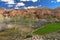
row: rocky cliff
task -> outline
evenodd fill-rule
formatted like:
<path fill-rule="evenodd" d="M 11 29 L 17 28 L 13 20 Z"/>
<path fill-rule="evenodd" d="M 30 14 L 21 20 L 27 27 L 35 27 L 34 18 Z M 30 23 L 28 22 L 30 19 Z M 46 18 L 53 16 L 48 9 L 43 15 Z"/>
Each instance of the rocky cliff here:
<path fill-rule="evenodd" d="M 41 17 L 41 19 L 48 18 L 60 18 L 60 8 L 53 9 L 45 8 L 38 8 L 26 9 L 19 10 L 17 9 L 11 10 L 7 10 L 3 8 L 0 9 L 0 14 L 1 14 L 5 16 L 12 16 L 10 17 L 15 16 L 30 16 L 35 17 L 40 19 Z"/>

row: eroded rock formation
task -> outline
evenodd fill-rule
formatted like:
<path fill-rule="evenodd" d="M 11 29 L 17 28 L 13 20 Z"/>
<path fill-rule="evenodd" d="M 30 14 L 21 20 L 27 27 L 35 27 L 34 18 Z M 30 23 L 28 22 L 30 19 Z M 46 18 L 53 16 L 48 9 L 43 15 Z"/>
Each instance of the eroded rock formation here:
<path fill-rule="evenodd" d="M 9 11 L 3 8 L 0 9 L 0 14 L 4 15 L 5 16 L 12 16 L 10 17 L 15 16 L 30 16 L 35 17 L 40 19 L 41 17 L 41 19 L 44 18 L 42 19 L 51 17 L 54 18 L 60 18 L 60 9 L 58 8 L 54 9 L 44 8 L 37 8 L 31 9 L 27 9 L 17 10 L 19 9 L 9 10 Z"/>

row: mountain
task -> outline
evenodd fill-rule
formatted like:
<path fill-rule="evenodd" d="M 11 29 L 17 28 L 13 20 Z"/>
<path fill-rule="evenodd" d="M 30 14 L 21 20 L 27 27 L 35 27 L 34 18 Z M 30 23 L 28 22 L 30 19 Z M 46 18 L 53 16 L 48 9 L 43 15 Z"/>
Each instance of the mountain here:
<path fill-rule="evenodd" d="M 26 9 L 22 9 L 18 10 L 20 9 L 8 10 L 4 8 L 1 8 L 0 10 L 0 14 L 4 15 L 5 16 L 11 16 L 9 17 L 16 16 L 30 16 L 35 17 L 40 19 L 51 18 L 60 18 L 60 8 L 53 9 L 45 8 L 36 8 Z"/>

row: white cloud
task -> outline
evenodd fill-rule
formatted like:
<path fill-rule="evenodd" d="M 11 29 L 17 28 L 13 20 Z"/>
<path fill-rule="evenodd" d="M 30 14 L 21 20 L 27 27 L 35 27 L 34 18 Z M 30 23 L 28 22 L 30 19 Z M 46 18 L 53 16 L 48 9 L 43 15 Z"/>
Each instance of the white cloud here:
<path fill-rule="evenodd" d="M 54 1 L 51 1 L 51 3 L 54 3 Z"/>
<path fill-rule="evenodd" d="M 22 1 L 28 1 L 37 2 L 39 0 L 19 0 Z"/>
<path fill-rule="evenodd" d="M 0 0 L 7 3 L 5 4 L 15 4 L 14 1 L 15 0 Z"/>
<path fill-rule="evenodd" d="M 22 2 L 18 3 L 17 3 L 15 7 L 15 9 L 19 9 L 20 6 L 24 6 L 25 4 Z"/>
<path fill-rule="evenodd" d="M 8 2 L 8 0 L 2 0 L 0 1 Z"/>
<path fill-rule="evenodd" d="M 30 6 L 26 7 L 22 7 L 25 9 L 36 8 L 38 7 L 36 6 Z M 20 9 L 22 9 L 17 6 L 13 9 Z"/>
<path fill-rule="evenodd" d="M 26 5 L 22 2 L 19 3 L 18 2 L 16 6 L 22 6 Z"/>
<path fill-rule="evenodd" d="M 14 9 L 19 9 L 19 7 L 15 7 Z"/>
<path fill-rule="evenodd" d="M 8 7 L 13 7 L 13 5 L 8 5 Z"/>
<path fill-rule="evenodd" d="M 32 0 L 33 2 L 37 2 L 37 0 Z"/>
<path fill-rule="evenodd" d="M 28 1 L 26 0 L 19 0 L 22 1 Z"/>
<path fill-rule="evenodd" d="M 57 2 L 60 2 L 60 0 L 57 0 Z"/>
<path fill-rule="evenodd" d="M 56 1 L 51 1 L 51 3 L 56 3 Z"/>
<path fill-rule="evenodd" d="M 42 5 L 39 5 L 40 8 Z"/>
<path fill-rule="evenodd" d="M 38 7 L 36 6 L 27 6 L 29 7 L 24 7 L 24 9 L 36 8 Z"/>

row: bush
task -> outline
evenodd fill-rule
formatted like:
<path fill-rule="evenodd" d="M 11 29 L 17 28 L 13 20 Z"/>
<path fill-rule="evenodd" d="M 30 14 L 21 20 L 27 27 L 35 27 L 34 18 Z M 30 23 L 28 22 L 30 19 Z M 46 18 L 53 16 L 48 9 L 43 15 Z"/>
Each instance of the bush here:
<path fill-rule="evenodd" d="M 0 15 L 0 23 L 3 23 L 4 21 L 4 17 L 1 13 Z"/>
<path fill-rule="evenodd" d="M 28 27 L 29 25 L 29 27 L 34 26 L 34 22 L 35 18 L 34 20 L 33 18 L 29 16 L 30 17 L 23 16 L 25 17 L 18 17 L 16 16 L 11 18 L 11 23 L 17 24 Z"/>

